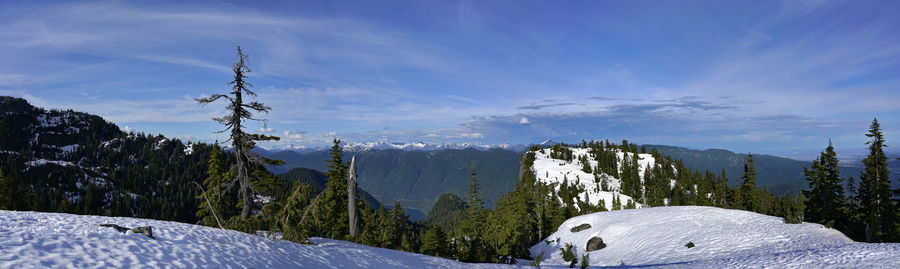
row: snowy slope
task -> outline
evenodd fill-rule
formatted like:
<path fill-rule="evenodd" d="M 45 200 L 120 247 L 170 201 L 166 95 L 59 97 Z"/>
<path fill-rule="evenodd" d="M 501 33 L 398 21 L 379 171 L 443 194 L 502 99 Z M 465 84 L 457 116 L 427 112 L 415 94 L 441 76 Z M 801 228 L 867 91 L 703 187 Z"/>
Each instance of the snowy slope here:
<path fill-rule="evenodd" d="M 854 242 L 838 231 L 814 223 L 785 224 L 781 218 L 763 215 L 751 212 L 707 207 L 688 206 L 684 207 L 660 207 L 602 212 L 575 217 L 565 221 L 555 233 L 531 248 L 532 257 L 544 252 L 544 264 L 565 264 L 558 249 L 568 242 L 573 245 L 577 256 L 588 252 L 590 265 L 611 265 L 718 268 L 751 267 L 794 268 L 846 267 L 861 268 L 900 268 L 900 244 L 871 244 Z M 584 251 L 588 239 L 599 235 L 607 246 L 602 249 L 589 252 Z M 591 228 L 573 234 L 569 229 L 585 223 L 590 224 Z M 693 248 L 684 247 L 690 241 L 697 246 Z"/>
<path fill-rule="evenodd" d="M 243 233 L 175 222 L 130 218 L 74 215 L 70 214 L 5 211 L 0 210 L 0 268 L 44 268 L 48 267 L 91 268 L 175 267 L 180 268 L 510 268 L 514 267 L 492 264 L 467 264 L 445 259 L 417 254 L 360 245 L 343 241 L 315 238 L 316 245 L 305 245 L 279 240 L 273 240 Z M 151 239 L 140 234 L 122 234 L 110 228 L 96 226 L 103 223 L 110 223 L 128 227 L 151 226 L 157 239 Z"/>
<path fill-rule="evenodd" d="M 550 157 L 551 148 L 546 148 L 541 151 L 535 151 L 535 159 L 532 169 L 537 179 L 546 184 L 559 183 L 556 188 L 558 192 L 561 183 L 566 180 L 571 184 L 581 184 L 585 190 L 580 196 L 581 201 L 586 201 L 596 205 L 602 198 L 606 207 L 611 210 L 613 197 L 617 195 L 623 205 L 633 199 L 629 196 L 620 193 L 621 180 L 603 173 L 599 180 L 607 180 L 608 191 L 603 191 L 600 185 L 595 180 L 595 176 L 582 170 L 581 156 L 586 156 L 591 167 L 596 168 L 598 163 L 589 152 L 588 148 L 568 147 L 573 151 L 574 159 L 570 162 L 565 160 L 555 159 Z M 651 154 L 638 154 L 639 174 L 642 180 L 645 174 L 644 169 L 655 166 L 655 160 Z M 617 152 L 617 157 L 619 161 L 618 167 L 622 168 L 622 159 L 631 158 L 632 153 Z M 641 208 L 641 203 L 635 202 L 636 207 Z"/>

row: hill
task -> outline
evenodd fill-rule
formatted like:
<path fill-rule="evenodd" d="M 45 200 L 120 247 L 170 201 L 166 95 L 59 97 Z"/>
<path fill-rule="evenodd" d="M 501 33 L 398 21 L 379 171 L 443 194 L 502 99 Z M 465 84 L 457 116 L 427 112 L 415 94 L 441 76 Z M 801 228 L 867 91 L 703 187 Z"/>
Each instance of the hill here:
<path fill-rule="evenodd" d="M 348 242 L 321 238 L 313 238 L 314 245 L 299 244 L 288 241 L 271 239 L 235 231 L 174 222 L 132 218 L 92 216 L 52 213 L 0 211 L 0 249 L 4 250 L 0 257 L 0 268 L 90 267 L 107 268 L 128 268 L 135 267 L 158 268 L 182 267 L 189 268 L 512 268 L 508 266 L 493 264 L 466 264 L 452 260 L 393 250 L 360 245 Z M 106 223 L 129 227 L 152 226 L 155 239 L 129 232 L 123 234 L 113 229 L 97 226 Z"/>
<path fill-rule="evenodd" d="M 572 244 L 575 256 L 580 258 L 582 254 L 589 254 L 590 265 L 598 266 L 725 268 L 755 267 L 766 268 L 821 268 L 825 267 L 882 268 L 900 268 L 900 244 L 871 244 L 854 242 L 836 230 L 812 223 L 785 224 L 782 219 L 745 211 L 693 206 L 647 208 L 594 213 L 571 218 L 562 223 L 557 231 L 530 249 L 533 257 L 543 253 L 543 264 L 569 265 L 563 260 L 559 249 L 566 244 Z M 592 251 L 585 251 L 589 240 L 595 237 L 602 238 L 605 248 Z M 587 223 L 591 227 L 574 233 L 572 228 Z M 695 247 L 685 247 L 689 243 L 693 243 Z"/>

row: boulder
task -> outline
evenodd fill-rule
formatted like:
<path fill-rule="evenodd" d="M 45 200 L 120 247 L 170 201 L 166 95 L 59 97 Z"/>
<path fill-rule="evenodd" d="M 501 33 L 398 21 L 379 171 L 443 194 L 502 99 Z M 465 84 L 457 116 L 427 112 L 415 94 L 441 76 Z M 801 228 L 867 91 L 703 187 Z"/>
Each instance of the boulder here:
<path fill-rule="evenodd" d="M 586 223 L 577 226 L 570 229 L 571 232 L 574 233 L 586 230 L 591 228 L 592 227 L 590 224 Z"/>
<path fill-rule="evenodd" d="M 588 252 L 602 249 L 606 247 L 606 245 L 603 241 L 599 236 L 595 236 L 590 239 L 589 239 L 585 248 Z"/>

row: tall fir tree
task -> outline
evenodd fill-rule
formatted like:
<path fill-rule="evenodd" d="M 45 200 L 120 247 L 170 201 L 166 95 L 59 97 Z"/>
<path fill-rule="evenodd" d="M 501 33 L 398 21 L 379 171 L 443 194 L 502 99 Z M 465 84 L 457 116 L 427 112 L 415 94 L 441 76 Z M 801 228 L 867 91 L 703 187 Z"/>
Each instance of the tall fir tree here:
<path fill-rule="evenodd" d="M 242 208 L 240 217 L 243 221 L 249 218 L 252 211 L 254 190 L 251 185 L 253 168 L 269 160 L 266 160 L 251 152 L 257 141 L 279 140 L 278 137 L 259 134 L 246 133 L 244 123 L 249 120 L 262 121 L 254 117 L 254 113 L 268 113 L 272 108 L 257 101 L 244 102 L 244 94 L 248 97 L 256 97 L 256 93 L 249 88 L 253 85 L 246 81 L 246 75 L 252 71 L 247 65 L 248 56 L 237 45 L 238 61 L 233 64 L 232 70 L 235 78 L 228 84 L 232 86 L 232 90 L 226 94 L 214 94 L 208 97 L 195 99 L 202 106 L 224 98 L 229 102 L 225 109 L 230 113 L 222 118 L 213 119 L 226 127 L 218 132 L 230 132 L 229 139 L 232 143 L 232 149 L 235 155 L 236 161 L 234 166 L 233 181 L 238 183 L 239 189 L 240 203 Z"/>
<path fill-rule="evenodd" d="M 426 231 L 422 240 L 422 245 L 419 252 L 423 254 L 439 257 L 449 258 L 449 253 L 447 237 L 445 232 L 438 226 L 434 226 Z"/>
<path fill-rule="evenodd" d="M 319 214 L 321 221 L 320 225 L 324 236 L 334 239 L 344 239 L 349 234 L 348 217 L 349 219 L 348 209 L 347 180 L 347 166 L 342 160 L 342 149 L 340 145 L 341 141 L 334 138 L 330 153 L 331 157 L 328 162 L 328 167 L 326 187 L 323 194 L 321 205 L 316 207 L 320 210 Z"/>
<path fill-rule="evenodd" d="M 754 162 L 752 155 L 749 153 L 744 165 L 744 173 L 742 177 L 743 181 L 740 188 L 740 195 L 742 202 L 741 207 L 745 210 L 757 212 L 761 209 L 760 205 L 759 192 L 756 185 L 756 174 Z"/>
<path fill-rule="evenodd" d="M 221 153 L 221 148 L 217 145 L 213 145 L 207 163 L 207 178 L 203 181 L 204 191 L 195 197 L 199 200 L 197 215 L 201 224 L 213 227 L 217 227 L 224 221 L 235 215 L 236 203 L 233 196 L 228 191 L 227 185 L 231 182 L 227 171 L 222 167 L 224 163 Z"/>
<path fill-rule="evenodd" d="M 811 168 L 804 168 L 804 173 L 808 182 L 810 189 L 809 191 L 804 191 L 807 202 L 804 216 L 807 221 L 823 224 L 829 227 L 845 228 L 846 215 L 847 211 L 846 200 L 843 188 L 843 181 L 840 175 L 838 166 L 839 162 L 830 140 L 828 145 L 815 161 L 814 159 Z"/>
<path fill-rule="evenodd" d="M 897 221 L 897 210 L 891 199 L 892 193 L 890 186 L 890 175 L 884 150 L 887 146 L 878 120 L 874 118 L 866 135 L 870 140 L 866 143 L 869 147 L 869 155 L 863 160 L 864 170 L 860 176 L 858 192 L 861 213 L 865 227 L 866 242 L 886 242 L 898 238 L 896 229 Z"/>
<path fill-rule="evenodd" d="M 485 256 L 486 252 L 482 238 L 482 232 L 485 224 L 486 216 L 486 212 L 483 206 L 483 201 L 480 192 L 480 184 L 473 167 L 471 174 L 467 204 L 465 217 L 459 225 L 458 234 L 456 238 L 458 242 L 457 259 L 462 261 L 471 262 L 486 262 Z"/>

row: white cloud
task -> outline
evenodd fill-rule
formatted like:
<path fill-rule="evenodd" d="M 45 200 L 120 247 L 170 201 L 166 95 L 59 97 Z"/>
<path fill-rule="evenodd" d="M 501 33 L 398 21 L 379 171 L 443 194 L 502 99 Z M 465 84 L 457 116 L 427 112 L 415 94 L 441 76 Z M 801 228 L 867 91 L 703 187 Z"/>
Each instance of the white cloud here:
<path fill-rule="evenodd" d="M 283 138 L 287 139 L 288 140 L 301 140 L 305 137 L 304 136 L 302 131 L 291 131 L 287 130 L 289 131 L 283 131 Z"/>
<path fill-rule="evenodd" d="M 521 117 L 520 121 L 519 119 L 519 124 L 529 124 L 530 122 L 528 118 L 526 117 Z"/>
<path fill-rule="evenodd" d="M 271 133 L 275 131 L 275 129 L 270 127 L 266 128 L 267 127 L 263 127 L 259 129 L 258 128 L 257 132 L 264 133 Z"/>

